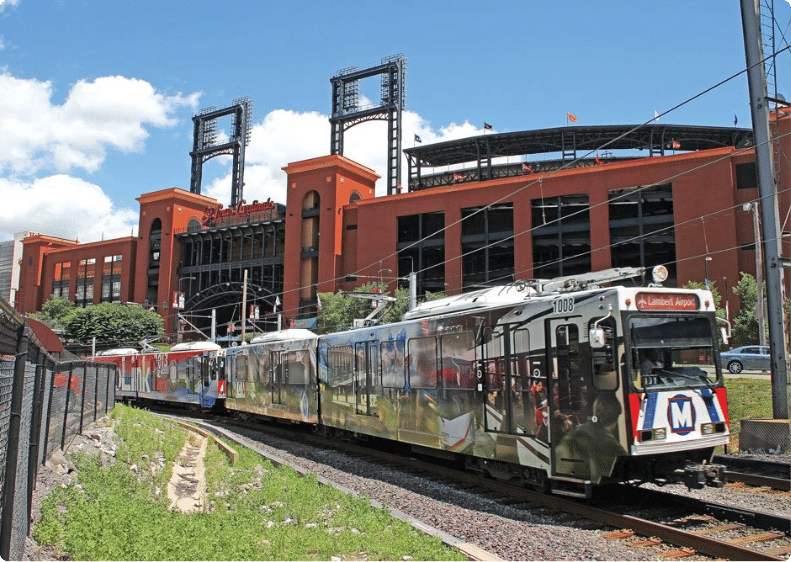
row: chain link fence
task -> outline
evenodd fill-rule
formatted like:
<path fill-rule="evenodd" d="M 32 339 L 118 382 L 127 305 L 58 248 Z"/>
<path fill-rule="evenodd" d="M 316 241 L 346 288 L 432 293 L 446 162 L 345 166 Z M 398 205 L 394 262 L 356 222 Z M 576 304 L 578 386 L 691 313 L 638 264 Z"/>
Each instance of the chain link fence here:
<path fill-rule="evenodd" d="M 114 364 L 83 361 L 59 362 L 45 350 L 33 332 L 5 301 L 0 298 L 0 556 L 5 560 L 22 560 L 25 540 L 29 532 L 33 493 L 38 469 L 55 451 L 64 449 L 67 438 L 81 432 L 85 426 L 109 413 L 115 403 L 116 373 Z"/>

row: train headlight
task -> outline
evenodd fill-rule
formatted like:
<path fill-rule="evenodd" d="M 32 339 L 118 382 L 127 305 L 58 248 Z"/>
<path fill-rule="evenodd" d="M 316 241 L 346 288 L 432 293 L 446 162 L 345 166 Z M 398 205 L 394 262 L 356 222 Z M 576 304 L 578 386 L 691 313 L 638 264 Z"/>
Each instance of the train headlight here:
<path fill-rule="evenodd" d="M 666 428 L 654 428 L 640 431 L 638 436 L 640 442 L 644 442 L 658 440 L 664 440 L 666 437 Z"/>
<path fill-rule="evenodd" d="M 725 422 L 711 422 L 701 424 L 701 435 L 711 435 L 717 433 L 725 433 Z"/>
<path fill-rule="evenodd" d="M 667 279 L 669 275 L 668 271 L 666 267 L 662 265 L 657 265 L 652 270 L 652 278 L 655 283 L 662 283 Z"/>

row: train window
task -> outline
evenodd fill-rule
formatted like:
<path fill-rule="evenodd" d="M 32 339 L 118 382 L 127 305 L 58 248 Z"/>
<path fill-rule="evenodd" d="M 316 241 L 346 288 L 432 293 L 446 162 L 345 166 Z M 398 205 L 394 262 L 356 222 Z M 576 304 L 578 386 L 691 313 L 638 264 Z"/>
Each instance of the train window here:
<path fill-rule="evenodd" d="M 185 388 L 187 387 L 188 375 L 187 375 L 189 364 L 189 359 L 179 362 L 175 365 L 176 369 L 176 383 L 177 387 L 181 387 Z"/>
<path fill-rule="evenodd" d="M 249 359 L 245 355 L 240 353 L 233 356 L 232 360 L 229 356 L 229 361 L 233 360 L 235 363 L 233 372 L 236 374 L 237 380 L 242 381 L 247 380 L 247 376 L 248 368 L 247 364 Z"/>
<path fill-rule="evenodd" d="M 437 345 L 436 338 L 432 337 L 421 337 L 408 340 L 409 379 L 411 388 L 435 389 L 437 386 Z"/>
<path fill-rule="evenodd" d="M 605 338 L 604 346 L 597 348 L 591 348 L 591 355 L 593 379 L 593 387 L 597 390 L 614 390 L 618 388 L 618 379 L 614 349 L 615 343 L 614 339 L 615 329 L 614 321 L 611 317 L 606 320 L 596 319 L 590 321 L 588 329 L 594 328 L 594 324 L 603 329 Z"/>
<path fill-rule="evenodd" d="M 254 383 L 258 378 L 258 371 L 259 365 L 258 361 L 256 361 L 254 356 L 248 355 L 249 351 L 245 351 L 245 359 L 247 363 L 247 377 L 246 379 L 248 383 Z"/>
<path fill-rule="evenodd" d="M 579 329 L 576 324 L 567 324 L 556 327 L 556 359 L 557 371 L 553 376 L 557 377 L 554 383 L 557 393 L 557 404 L 561 413 L 567 416 L 572 415 L 578 415 L 581 411 L 583 403 L 583 377 L 581 371 Z M 553 401 L 555 400 L 553 388 Z"/>
<path fill-rule="evenodd" d="M 443 387 L 448 388 L 455 388 L 474 389 L 476 384 L 475 367 L 475 340 L 472 332 L 463 332 L 446 335 L 441 338 L 442 353 L 441 364 L 441 370 L 443 378 Z"/>
<path fill-rule="evenodd" d="M 224 369 L 224 357 L 218 357 L 210 363 L 215 367 L 210 370 L 210 380 L 217 380 L 219 372 Z"/>
<path fill-rule="evenodd" d="M 328 364 L 327 369 L 328 373 L 327 378 L 328 385 L 331 387 L 345 386 L 346 385 L 351 386 L 353 378 L 354 360 L 354 349 L 350 346 L 334 346 L 329 348 L 327 354 Z"/>
<path fill-rule="evenodd" d="M 310 383 L 310 355 L 308 350 L 299 350 L 285 353 L 286 373 L 286 384 L 295 385 L 304 385 Z"/>
<path fill-rule="evenodd" d="M 405 384 L 404 371 L 405 345 L 403 340 L 381 342 L 380 346 L 382 381 L 382 386 L 388 388 L 403 388 Z"/>

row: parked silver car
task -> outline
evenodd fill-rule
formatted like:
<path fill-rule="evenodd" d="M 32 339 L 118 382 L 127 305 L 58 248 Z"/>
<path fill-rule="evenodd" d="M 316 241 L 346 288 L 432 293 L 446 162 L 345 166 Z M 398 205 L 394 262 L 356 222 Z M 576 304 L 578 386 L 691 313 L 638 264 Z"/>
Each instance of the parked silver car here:
<path fill-rule="evenodd" d="M 770 360 L 769 347 L 761 346 L 743 346 L 728 351 L 720 353 L 720 363 L 723 368 L 727 368 L 733 374 L 739 373 L 746 369 L 749 370 L 759 370 L 766 371 L 770 370 Z"/>

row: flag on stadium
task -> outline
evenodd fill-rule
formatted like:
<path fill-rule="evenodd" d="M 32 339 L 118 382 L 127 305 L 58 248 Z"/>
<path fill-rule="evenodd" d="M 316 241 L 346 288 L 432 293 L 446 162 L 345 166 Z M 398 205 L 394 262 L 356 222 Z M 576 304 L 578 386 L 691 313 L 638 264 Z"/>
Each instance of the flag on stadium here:
<path fill-rule="evenodd" d="M 492 129 L 492 125 L 488 124 L 489 123 L 484 122 L 484 130 L 490 130 Z"/>
<path fill-rule="evenodd" d="M 466 180 L 468 176 L 467 175 L 463 175 L 456 173 L 454 173 L 453 178 L 454 182 Z"/>
<path fill-rule="evenodd" d="M 574 122 L 578 121 L 577 120 L 577 116 L 568 112 L 567 113 L 567 121 Z"/>
<path fill-rule="evenodd" d="M 525 163 L 522 163 L 522 171 L 528 173 L 534 173 L 533 169 Z"/>
<path fill-rule="evenodd" d="M 675 151 L 675 149 L 679 149 L 681 148 L 681 144 L 677 141 L 673 140 L 672 143 L 672 147 Z"/>
<path fill-rule="evenodd" d="M 417 143 L 422 143 L 422 141 L 421 137 L 416 134 L 414 136 L 414 141 Z"/>

